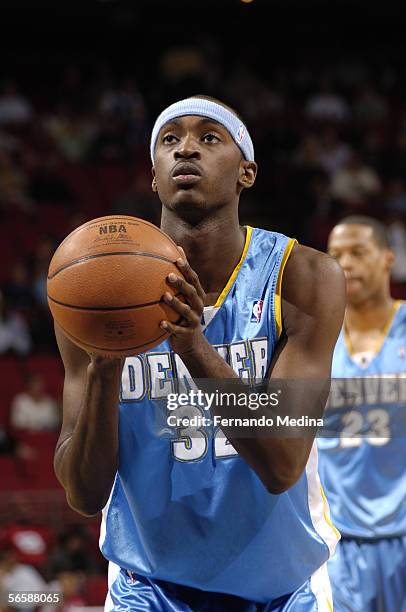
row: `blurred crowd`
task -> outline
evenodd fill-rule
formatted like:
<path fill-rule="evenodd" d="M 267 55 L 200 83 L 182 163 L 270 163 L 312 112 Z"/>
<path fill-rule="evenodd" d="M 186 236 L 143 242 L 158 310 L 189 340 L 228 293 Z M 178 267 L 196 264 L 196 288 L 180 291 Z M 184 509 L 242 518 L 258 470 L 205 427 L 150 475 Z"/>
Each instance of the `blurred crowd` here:
<path fill-rule="evenodd" d="M 107 589 L 107 564 L 98 551 L 96 531 L 80 524 L 73 524 L 60 532 L 42 524 L 33 523 L 28 512 L 25 517 L 20 508 L 13 522 L 3 525 L 0 530 L 0 595 L 2 600 L 0 610 L 16 610 L 20 612 L 38 611 L 43 612 L 66 612 L 87 606 L 102 606 L 104 601 Z M 60 598 L 61 605 L 52 605 L 52 600 L 35 605 L 28 603 L 7 607 L 1 594 L 33 590 L 45 594 L 57 593 Z"/>
<path fill-rule="evenodd" d="M 53 250 L 69 231 L 91 217 L 112 213 L 134 214 L 159 224 L 159 203 L 150 190 L 150 163 L 148 157 L 148 138 L 154 117 L 167 104 L 183 96 L 199 93 L 215 95 L 240 111 L 252 134 L 260 170 L 256 187 L 242 196 L 241 221 L 290 234 L 313 247 L 325 249 L 328 232 L 337 219 L 351 213 L 370 214 L 386 221 L 397 257 L 393 280 L 402 287 L 406 280 L 406 174 L 406 104 L 402 70 L 387 63 L 363 63 L 354 57 L 316 69 L 310 62 L 286 67 L 255 68 L 255 64 L 237 55 L 233 62 L 224 57 L 217 46 L 208 40 L 198 47 L 168 47 L 157 62 L 155 78 L 143 83 L 130 74 L 117 76 L 105 65 L 83 68 L 68 66 L 51 84 L 44 79 L 36 89 L 9 77 L 0 83 L 0 220 L 9 228 L 8 239 L 0 245 L 5 265 L 0 278 L 0 354 L 12 352 L 21 355 L 34 351 L 56 351 L 46 297 L 46 272 Z M 116 172 L 107 189 L 96 191 L 98 182 Z"/>
<path fill-rule="evenodd" d="M 28 249 L 16 239 L 11 246 L 10 264 L 2 274 L 0 290 L 0 352 L 26 354 L 33 350 L 56 351 L 46 300 L 46 271 L 53 250 L 68 231 L 89 218 L 89 214 L 130 213 L 159 224 L 159 204 L 149 189 L 148 137 L 154 117 L 164 105 L 184 95 L 203 93 L 213 94 L 236 108 L 244 118 L 253 136 L 259 168 L 258 185 L 241 199 L 242 222 L 283 231 L 316 248 L 324 249 L 328 230 L 337 219 L 351 213 L 371 214 L 386 221 L 398 257 L 393 280 L 402 284 L 406 279 L 406 193 L 405 180 L 406 158 L 406 105 L 403 93 L 402 71 L 388 64 L 368 65 L 351 58 L 325 70 L 303 64 L 292 67 L 255 70 L 248 60 L 239 58 L 227 63 L 214 43 L 207 42 L 199 47 L 168 48 L 159 60 L 157 78 L 146 84 L 127 74 L 116 77 L 105 65 L 91 70 L 68 66 L 54 86 L 44 85 L 34 90 L 10 77 L 0 84 L 0 215 L 2 222 L 17 219 L 20 226 L 43 225 Z M 107 196 L 89 210 L 86 200 L 92 197 L 72 175 L 78 167 L 85 173 L 108 168 L 122 168 L 127 179 L 115 183 Z M 50 220 L 50 209 L 60 212 L 64 220 L 57 228 Z"/>

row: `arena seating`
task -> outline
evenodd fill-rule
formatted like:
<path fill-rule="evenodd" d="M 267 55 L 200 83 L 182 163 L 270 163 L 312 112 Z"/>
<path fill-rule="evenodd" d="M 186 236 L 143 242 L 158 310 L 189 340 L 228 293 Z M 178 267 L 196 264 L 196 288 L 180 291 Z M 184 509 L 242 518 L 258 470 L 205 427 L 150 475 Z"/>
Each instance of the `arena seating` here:
<path fill-rule="evenodd" d="M 87 602 L 89 606 L 95 606 L 99 605 L 104 602 L 107 594 L 107 577 L 103 575 L 101 576 L 96 575 L 92 576 L 89 576 L 86 580 L 83 590 L 86 595 Z"/>

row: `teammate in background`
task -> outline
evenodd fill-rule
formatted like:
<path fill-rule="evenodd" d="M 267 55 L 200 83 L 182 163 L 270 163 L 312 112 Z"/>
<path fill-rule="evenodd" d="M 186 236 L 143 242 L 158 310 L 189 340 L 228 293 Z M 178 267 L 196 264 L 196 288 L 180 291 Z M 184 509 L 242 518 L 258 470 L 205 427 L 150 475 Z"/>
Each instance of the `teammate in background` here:
<path fill-rule="evenodd" d="M 331 610 L 331 594 L 325 565 L 339 537 L 329 520 L 317 472 L 317 451 L 313 436 L 281 439 L 261 436 L 235 437 L 229 430 L 179 427 L 173 440 L 157 436 L 154 402 L 164 401 L 174 380 L 205 378 L 220 382 L 234 378 L 241 389 L 247 387 L 239 380 L 305 378 L 325 385 L 310 407 L 304 393 L 296 400 L 298 413 L 321 417 L 328 394 L 332 354 L 343 319 L 345 298 L 344 280 L 341 269 L 331 257 L 300 245 L 280 234 L 239 225 L 238 204 L 241 191 L 254 185 L 257 170 L 252 142 L 246 127 L 234 111 L 216 100 L 198 96 L 172 104 L 158 117 L 152 133 L 153 191 L 157 191 L 163 205 L 161 227 L 185 252 L 177 263 L 186 279 L 170 274 L 167 281 L 185 297 L 187 304 L 165 293 L 164 299 L 182 316 L 181 324 L 160 323 L 171 334 L 170 339 L 147 353 L 121 361 L 91 357 L 74 345 L 57 328 L 56 333 L 65 368 L 64 420 L 55 456 L 55 469 L 73 509 L 90 516 L 102 510 L 101 551 L 110 562 L 107 610 L 144 610 L 185 612 L 205 610 L 302 612 Z M 239 416 L 253 417 L 252 411 L 240 409 Z M 189 416 L 202 414 L 190 407 Z"/>
<path fill-rule="evenodd" d="M 330 505 L 333 521 L 341 532 L 342 539 L 333 558 L 328 564 L 336 611 L 371 612 L 400 612 L 406 610 L 406 491 L 405 386 L 400 379 L 406 375 L 406 305 L 390 297 L 390 274 L 394 259 L 383 224 L 369 217 L 355 216 L 342 220 L 331 232 L 328 243 L 328 251 L 341 265 L 345 274 L 347 287 L 347 306 L 343 328 L 334 353 L 332 374 L 334 379 L 349 379 L 333 385 L 344 392 L 331 394 L 338 398 L 342 413 L 339 439 L 319 438 L 320 476 Z M 350 379 L 368 377 L 356 390 Z"/>

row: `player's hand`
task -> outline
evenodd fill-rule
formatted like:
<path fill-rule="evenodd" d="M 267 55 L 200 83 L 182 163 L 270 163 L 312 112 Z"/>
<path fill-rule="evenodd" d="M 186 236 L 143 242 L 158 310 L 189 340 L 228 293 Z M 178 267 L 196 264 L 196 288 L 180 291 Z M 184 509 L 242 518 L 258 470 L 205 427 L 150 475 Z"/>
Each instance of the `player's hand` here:
<path fill-rule="evenodd" d="M 54 321 L 55 335 L 59 346 L 62 343 L 69 351 L 77 362 L 86 362 L 95 370 L 113 370 L 119 367 L 122 369 L 124 364 L 125 358 L 117 357 L 113 355 L 110 357 L 101 356 L 82 346 L 75 344 L 64 331 L 57 321 Z"/>
<path fill-rule="evenodd" d="M 162 328 L 170 334 L 170 342 L 174 351 L 180 355 L 193 351 L 197 344 L 204 339 L 203 333 L 201 327 L 201 321 L 205 300 L 205 293 L 201 285 L 197 274 L 190 266 L 182 248 L 178 247 L 183 255 L 183 259 L 179 258 L 176 263 L 182 273 L 184 278 L 173 273 L 169 274 L 167 278 L 168 282 L 176 291 L 184 296 L 185 302 L 167 292 L 163 295 L 163 300 L 182 317 L 181 321 L 177 324 L 164 320 L 160 324 Z"/>

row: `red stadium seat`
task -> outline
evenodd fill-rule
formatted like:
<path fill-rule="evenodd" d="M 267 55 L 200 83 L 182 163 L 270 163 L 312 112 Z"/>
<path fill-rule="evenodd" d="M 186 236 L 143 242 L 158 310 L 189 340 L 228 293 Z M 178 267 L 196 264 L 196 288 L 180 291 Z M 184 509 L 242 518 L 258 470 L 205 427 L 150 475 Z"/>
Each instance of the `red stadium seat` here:
<path fill-rule="evenodd" d="M 64 372 L 62 361 L 59 357 L 51 355 L 32 355 L 26 358 L 27 371 L 30 373 L 40 374 L 44 378 L 46 389 L 46 391 L 56 399 L 61 401 L 63 388 Z"/>
<path fill-rule="evenodd" d="M 8 430 L 9 426 L 10 407 L 10 403 L 6 398 L 6 400 L 2 397 L 0 397 L 0 429 Z"/>
<path fill-rule="evenodd" d="M 0 420 L 8 427 L 8 416 L 11 402 L 16 393 L 22 392 L 24 385 L 24 361 L 14 357 L 6 357 L 4 356 L 0 358 Z"/>
<path fill-rule="evenodd" d="M 12 491 L 21 490 L 23 482 L 21 480 L 16 460 L 12 457 L 7 455 L 1 456 L 0 454 L 0 464 L 1 486 L 2 491 Z"/>
<path fill-rule="evenodd" d="M 17 466 L 20 479 L 20 484 L 22 489 L 57 489 L 61 487 L 55 475 L 53 464 L 54 451 L 58 438 L 58 433 L 54 432 L 31 432 L 19 430 L 15 430 L 12 432 L 19 444 L 23 445 L 26 450 L 27 458 L 19 458 Z"/>
<path fill-rule="evenodd" d="M 31 524 L 12 523 L 5 526 L 2 531 L 1 545 L 10 545 L 17 551 L 19 563 L 27 563 L 40 568 L 46 564 L 48 550 L 53 538 L 52 531 L 49 527 L 43 525 L 39 526 Z"/>
<path fill-rule="evenodd" d="M 90 576 L 86 580 L 83 591 L 85 593 L 87 604 L 90 606 L 100 606 L 104 605 L 108 589 L 108 584 L 106 576 Z"/>

